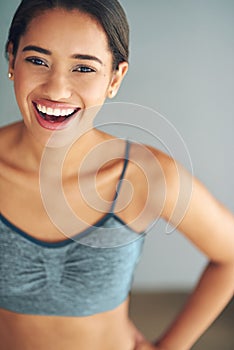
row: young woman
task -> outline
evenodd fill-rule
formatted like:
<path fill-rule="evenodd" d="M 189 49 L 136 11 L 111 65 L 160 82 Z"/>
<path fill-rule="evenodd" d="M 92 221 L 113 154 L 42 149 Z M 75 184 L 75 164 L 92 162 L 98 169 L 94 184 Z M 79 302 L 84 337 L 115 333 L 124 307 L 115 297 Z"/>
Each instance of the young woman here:
<path fill-rule="evenodd" d="M 114 137 L 93 127 L 93 119 L 105 100 L 116 95 L 128 68 L 128 25 L 124 12 L 117 0 L 23 0 L 19 6 L 11 24 L 6 50 L 9 62 L 9 77 L 13 82 L 17 101 L 23 120 L 2 128 L 0 132 L 0 201 L 1 205 L 0 228 L 0 328 L 1 350 L 62 350 L 66 349 L 73 350 L 188 350 L 218 315 L 233 295 L 234 279 L 234 218 L 223 206 L 216 201 L 196 179 L 192 178 L 177 162 L 158 150 Z M 159 216 L 170 222 L 209 257 L 210 261 L 194 291 L 183 309 L 171 326 L 154 344 L 148 343 L 128 318 L 129 293 L 134 269 L 141 253 L 146 228 Z"/>

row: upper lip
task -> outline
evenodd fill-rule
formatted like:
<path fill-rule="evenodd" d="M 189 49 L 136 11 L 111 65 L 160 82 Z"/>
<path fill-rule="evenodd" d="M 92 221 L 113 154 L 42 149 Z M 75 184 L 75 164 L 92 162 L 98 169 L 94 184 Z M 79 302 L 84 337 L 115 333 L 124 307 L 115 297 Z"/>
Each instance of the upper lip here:
<path fill-rule="evenodd" d="M 35 106 L 39 111 L 40 112 L 50 115 L 59 116 L 67 116 L 72 114 L 76 112 L 81 109 L 77 106 L 71 105 L 71 104 L 55 102 L 50 101 L 46 100 L 41 100 L 37 99 L 39 100 L 34 100 L 33 103 Z"/>

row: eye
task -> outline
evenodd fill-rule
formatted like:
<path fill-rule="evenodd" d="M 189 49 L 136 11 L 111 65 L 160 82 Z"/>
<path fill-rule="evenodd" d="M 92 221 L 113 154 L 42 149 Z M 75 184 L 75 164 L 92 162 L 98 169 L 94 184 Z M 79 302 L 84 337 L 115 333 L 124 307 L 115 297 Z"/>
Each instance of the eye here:
<path fill-rule="evenodd" d="M 73 71 L 83 73 L 91 73 L 96 72 L 96 70 L 88 66 L 80 66 L 76 67 Z"/>
<path fill-rule="evenodd" d="M 35 65 L 41 66 L 45 66 L 48 67 L 47 63 L 43 60 L 39 58 L 35 57 L 30 57 L 26 58 L 26 60 L 27 61 Z"/>

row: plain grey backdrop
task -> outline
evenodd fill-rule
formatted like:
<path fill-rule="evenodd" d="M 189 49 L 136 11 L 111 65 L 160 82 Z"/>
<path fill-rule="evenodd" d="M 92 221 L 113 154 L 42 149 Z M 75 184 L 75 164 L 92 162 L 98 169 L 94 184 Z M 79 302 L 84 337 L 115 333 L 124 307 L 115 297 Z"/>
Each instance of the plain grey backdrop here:
<path fill-rule="evenodd" d="M 181 136 L 189 152 L 194 173 L 208 188 L 214 195 L 232 211 L 234 211 L 234 164 L 233 160 L 234 142 L 233 134 L 234 124 L 234 0 L 148 0 L 144 1 L 122 0 L 121 2 L 127 13 L 131 29 L 131 51 L 129 72 L 116 100 L 118 102 L 125 102 L 141 106 L 142 125 L 151 119 L 147 119 L 148 112 L 142 113 L 148 108 L 159 113 L 163 116 L 165 123 L 170 123 Z M 134 285 L 135 289 L 153 290 L 174 289 L 187 289 L 192 287 L 206 261 L 205 257 L 200 253 L 181 235 L 177 232 L 166 234 L 166 224 L 160 220 L 148 235 L 143 256 L 136 273 Z M 15 102 L 12 83 L 7 79 L 7 63 L 4 57 L 4 47 L 8 29 L 12 15 L 20 1 L 12 0 L 0 4 L 0 47 L 2 53 L 0 63 L 0 83 L 1 125 L 5 125 L 21 118 Z M 183 163 L 187 164 L 187 158 L 176 149 L 176 141 L 173 153 Z M 171 136 L 166 127 L 163 136 L 163 141 L 171 145 Z M 152 124 L 153 133 L 157 133 L 157 116 Z M 145 132 L 143 143 L 152 143 Z M 130 121 L 134 124 L 135 113 L 130 113 Z"/>

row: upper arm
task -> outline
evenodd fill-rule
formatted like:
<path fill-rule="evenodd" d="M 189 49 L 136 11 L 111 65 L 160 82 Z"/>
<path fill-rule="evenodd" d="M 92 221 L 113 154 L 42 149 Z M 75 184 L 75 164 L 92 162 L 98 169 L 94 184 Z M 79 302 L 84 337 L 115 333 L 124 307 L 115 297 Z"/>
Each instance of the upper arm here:
<path fill-rule="evenodd" d="M 186 171 L 182 166 L 169 158 L 164 164 L 164 170 L 166 186 L 166 196 L 164 206 L 162 213 L 162 217 L 173 225 L 181 232 L 196 246 L 213 261 L 224 263 L 234 260 L 234 216 L 220 203 L 215 199 L 209 191 L 205 188 L 203 184 Z"/>

